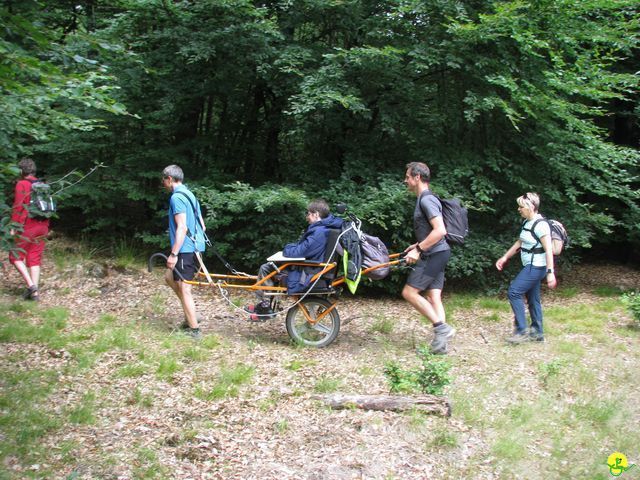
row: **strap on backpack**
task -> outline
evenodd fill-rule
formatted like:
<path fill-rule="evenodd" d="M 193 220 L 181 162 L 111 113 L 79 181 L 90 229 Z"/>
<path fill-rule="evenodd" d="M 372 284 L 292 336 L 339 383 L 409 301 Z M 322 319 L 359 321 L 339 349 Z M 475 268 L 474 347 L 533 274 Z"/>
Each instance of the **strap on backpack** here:
<path fill-rule="evenodd" d="M 531 254 L 531 263 L 533 263 L 533 257 L 535 254 L 546 253 L 541 243 L 540 239 L 535 232 L 535 228 L 540 221 L 547 221 L 543 218 L 539 218 L 535 220 L 530 229 L 524 227 L 527 221 L 526 219 L 522 225 L 522 230 L 529 231 L 536 241 L 536 244 L 530 249 L 520 248 L 523 252 Z"/>
<path fill-rule="evenodd" d="M 206 233 L 203 228 L 202 234 L 203 233 L 205 244 L 210 247 L 213 252 L 216 256 L 223 264 L 228 270 L 234 274 L 241 274 L 217 251 L 208 237 Z M 180 194 L 186 198 L 192 207 L 196 224 L 196 234 L 197 232 L 197 227 L 199 223 L 199 216 L 195 206 L 188 195 L 184 192 L 178 191 L 173 194 Z M 198 258 L 201 264 L 205 270 L 204 265 L 200 257 L 200 252 L 197 252 L 197 246 L 195 236 L 190 236 L 190 237 L 194 244 Z M 189 230 L 187 226 L 187 233 L 189 236 Z"/>
<path fill-rule="evenodd" d="M 422 206 L 422 204 L 420 200 L 422 195 L 418 198 L 418 204 L 421 212 L 428 224 L 429 222 L 430 224 L 429 219 Z M 441 204 L 441 209 L 442 207 L 442 203 L 440 197 L 434 193 L 430 190 L 427 190 L 426 196 L 427 195 L 431 195 L 435 197 L 436 197 Z M 442 212 L 442 217 L 444 223 L 444 212 Z M 442 238 L 446 240 L 446 236 Z"/>
<path fill-rule="evenodd" d="M 174 194 L 180 194 L 187 199 L 192 208 L 194 215 L 194 219 L 195 227 L 194 232 L 192 235 L 188 226 L 187 227 L 187 235 L 191 240 L 194 244 L 197 252 L 197 236 L 196 238 L 198 226 L 200 222 L 200 217 L 196 208 L 196 207 L 188 195 L 185 192 L 179 191 L 178 192 L 174 192 Z M 210 242 L 203 229 L 203 234 L 205 239 L 205 243 L 210 246 Z"/>

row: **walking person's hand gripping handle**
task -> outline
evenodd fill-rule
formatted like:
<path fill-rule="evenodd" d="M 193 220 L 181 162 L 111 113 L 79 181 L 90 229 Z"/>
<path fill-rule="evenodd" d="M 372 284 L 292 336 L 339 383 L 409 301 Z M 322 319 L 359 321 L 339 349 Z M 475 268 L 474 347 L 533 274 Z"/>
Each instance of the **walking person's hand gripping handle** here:
<path fill-rule="evenodd" d="M 406 248 L 404 252 L 406 254 L 404 257 L 406 263 L 408 264 L 412 264 L 417 262 L 417 261 L 420 257 L 420 251 L 416 248 L 418 244 L 419 243 L 416 243 Z"/>

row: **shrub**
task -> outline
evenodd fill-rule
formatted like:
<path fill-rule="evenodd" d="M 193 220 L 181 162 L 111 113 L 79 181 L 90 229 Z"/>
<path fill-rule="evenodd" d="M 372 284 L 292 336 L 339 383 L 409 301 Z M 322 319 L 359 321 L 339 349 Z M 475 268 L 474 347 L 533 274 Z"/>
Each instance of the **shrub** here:
<path fill-rule="evenodd" d="M 407 370 L 401 368 L 397 363 L 393 362 L 388 363 L 385 368 L 384 373 L 389 383 L 391 392 L 396 393 L 409 393 L 417 391 L 424 393 L 436 395 L 441 395 L 445 387 L 452 381 L 449 372 L 451 365 L 447 359 L 429 352 L 428 347 L 423 346 L 418 349 L 417 353 L 421 363 L 419 367 Z"/>
<path fill-rule="evenodd" d="M 636 291 L 632 291 L 634 292 L 629 292 L 623 295 L 622 298 L 633 318 L 636 324 L 640 327 L 640 292 Z"/>

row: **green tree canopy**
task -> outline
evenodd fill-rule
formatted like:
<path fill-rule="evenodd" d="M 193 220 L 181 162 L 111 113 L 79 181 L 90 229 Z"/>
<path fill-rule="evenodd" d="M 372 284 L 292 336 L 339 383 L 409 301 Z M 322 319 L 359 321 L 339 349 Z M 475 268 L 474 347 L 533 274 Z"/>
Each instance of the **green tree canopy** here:
<path fill-rule="evenodd" d="M 611 142 L 614 114 L 630 110 L 637 129 L 638 75 L 638 10 L 635 0 L 565 0 L 465 1 L 451 0 L 250 2 L 242 0 L 213 0 L 166 2 L 132 0 L 92 3 L 56 11 L 58 23 L 74 24 L 65 38 L 82 38 L 67 66 L 86 81 L 100 74 L 110 78 L 93 81 L 119 87 L 108 92 L 137 117 L 112 115 L 107 108 L 99 115 L 77 114 L 78 118 L 97 120 L 106 128 L 68 132 L 37 145 L 38 157 L 54 172 L 86 167 L 96 160 L 108 165 L 66 205 L 84 216 L 82 227 L 111 233 L 119 231 L 154 238 L 163 231 L 164 199 L 158 188 L 158 174 L 166 164 L 179 163 L 209 202 L 209 220 L 221 244 L 234 245 L 234 223 L 220 220 L 232 215 L 239 223 L 277 224 L 290 208 L 260 211 L 261 195 L 281 193 L 283 203 L 294 191 L 306 198 L 321 196 L 354 204 L 384 239 L 399 246 L 411 239 L 410 198 L 399 185 L 407 161 L 425 161 L 432 168 L 434 189 L 444 195 L 461 197 L 471 209 L 472 237 L 454 269 L 463 276 L 486 270 L 502 238 L 512 238 L 518 223 L 514 199 L 525 191 L 541 193 L 544 212 L 564 221 L 576 245 L 586 247 L 608 235 L 638 245 L 640 220 L 637 137 L 625 146 Z M 292 226 L 269 238 L 279 241 L 298 232 Z M 243 182 L 242 196 L 233 184 Z M 56 90 L 37 83 L 48 93 Z"/>

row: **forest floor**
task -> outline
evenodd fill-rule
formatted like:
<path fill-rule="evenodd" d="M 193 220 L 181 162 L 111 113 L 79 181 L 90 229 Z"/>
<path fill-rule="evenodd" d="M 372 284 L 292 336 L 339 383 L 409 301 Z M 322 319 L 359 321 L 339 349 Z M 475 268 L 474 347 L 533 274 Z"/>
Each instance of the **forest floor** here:
<path fill-rule="evenodd" d="M 606 459 L 616 450 L 640 465 L 640 391 L 637 374 L 640 370 L 640 332 L 619 297 L 622 291 L 640 287 L 640 272 L 623 266 L 579 266 L 563 273 L 558 291 L 544 291 L 546 342 L 509 346 L 503 341 L 511 331 L 512 317 L 505 297 L 450 292 L 444 299 L 450 321 L 458 330 L 449 355 L 452 383 L 444 390 L 452 405 L 452 417 L 422 414 L 329 409 L 313 397 L 320 393 L 388 394 L 389 385 L 383 371 L 389 361 L 417 367 L 416 346 L 431 340 L 431 330 L 402 299 L 343 296 L 338 308 L 345 323 L 336 341 L 326 349 L 303 348 L 290 342 L 282 316 L 264 323 L 250 323 L 215 291 L 200 290 L 195 293 L 204 336 L 199 343 L 183 336 L 177 328 L 183 318 L 176 299 L 162 281 L 162 268 L 148 274 L 141 264 L 102 258 L 60 239 L 52 241 L 45 260 L 40 304 L 17 300 L 21 291 L 18 275 L 6 265 L 0 283 L 0 478 L 115 479 L 152 478 L 199 479 L 497 479 L 611 478 Z M 640 478 L 640 466 L 623 473 L 623 478 Z"/>

